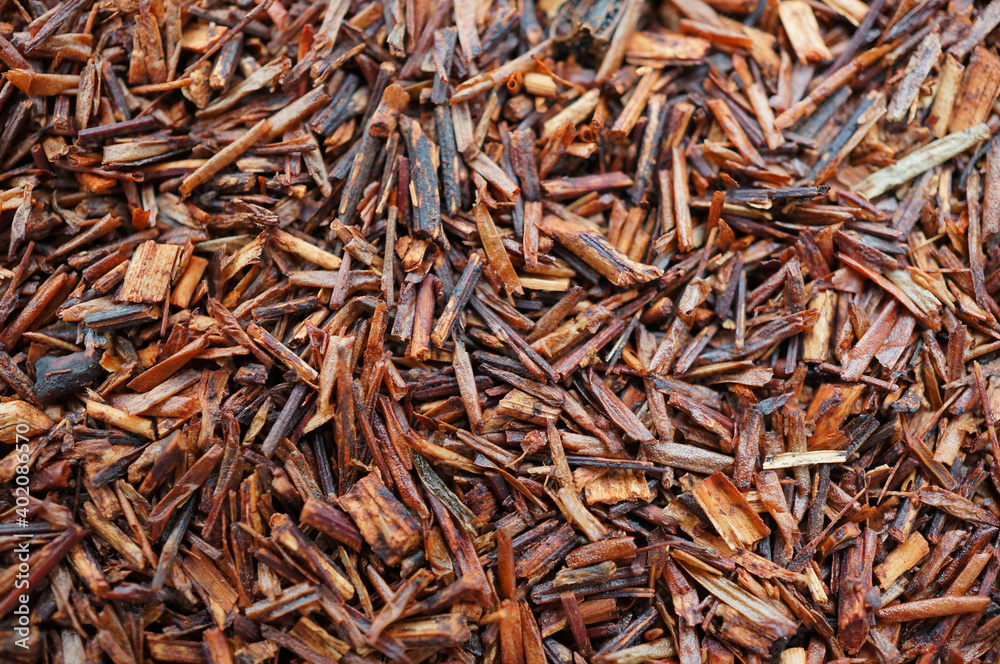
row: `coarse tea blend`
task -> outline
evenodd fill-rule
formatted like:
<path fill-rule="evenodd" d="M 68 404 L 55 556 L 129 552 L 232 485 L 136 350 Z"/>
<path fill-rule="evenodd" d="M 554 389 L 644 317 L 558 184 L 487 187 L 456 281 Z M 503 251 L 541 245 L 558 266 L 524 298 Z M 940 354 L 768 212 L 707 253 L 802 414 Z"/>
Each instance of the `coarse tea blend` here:
<path fill-rule="evenodd" d="M 1000 0 L 308 0 L 0 0 L 0 661 L 4 664 L 644 664 L 994 664 L 1000 660 L 1000 442 L 1000 141 L 1000 58 L 996 50 Z"/>

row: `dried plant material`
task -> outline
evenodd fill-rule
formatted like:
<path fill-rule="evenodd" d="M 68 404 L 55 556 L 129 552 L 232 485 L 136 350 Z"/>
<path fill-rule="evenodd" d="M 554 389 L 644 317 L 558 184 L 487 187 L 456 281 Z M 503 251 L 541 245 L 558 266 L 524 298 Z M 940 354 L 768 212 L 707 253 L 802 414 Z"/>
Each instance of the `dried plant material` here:
<path fill-rule="evenodd" d="M 673 202 L 676 239 L 678 249 L 684 252 L 689 251 L 694 248 L 694 239 L 689 204 L 689 193 L 686 161 L 678 146 L 672 146 L 671 195 Z M 664 200 L 668 200 L 667 194 L 663 194 Z"/>
<path fill-rule="evenodd" d="M 48 431 L 53 425 L 51 418 L 38 408 L 30 403 L 19 400 L 13 400 L 0 403 L 0 431 L 4 435 L 3 440 L 13 444 L 19 437 L 27 439 Z"/>
<path fill-rule="evenodd" d="M 818 61 L 829 60 L 833 57 L 822 38 L 816 18 L 811 7 L 801 0 L 781 0 L 778 4 L 778 13 L 785 31 L 801 64 L 807 64 L 812 61 Z"/>
<path fill-rule="evenodd" d="M 339 499 L 341 506 L 348 512 L 370 546 L 388 564 L 397 564 L 402 558 L 421 542 L 421 537 L 418 524 L 406 508 L 394 498 L 376 475 L 371 474 L 356 484 L 353 490 Z"/>
<path fill-rule="evenodd" d="M 925 487 L 918 490 L 917 499 L 926 504 L 934 505 L 944 511 L 962 519 L 994 526 L 1000 526 L 1000 519 L 990 511 L 980 507 L 968 499 L 940 487 Z"/>
<path fill-rule="evenodd" d="M 644 283 L 661 276 L 663 272 L 655 267 L 633 261 L 616 249 L 602 236 L 596 232 L 570 222 L 561 220 L 553 216 L 545 216 L 542 221 L 541 230 L 608 279 L 619 286 L 630 286 Z"/>
<path fill-rule="evenodd" d="M 941 65 L 941 73 L 938 79 L 938 83 L 927 124 L 934 130 L 935 137 L 942 138 L 947 134 L 954 110 L 955 102 L 962 79 L 964 67 L 950 54 L 946 54 Z"/>
<path fill-rule="evenodd" d="M 412 204 L 414 229 L 416 235 L 432 241 L 439 240 L 441 234 L 440 215 L 440 195 L 435 165 L 433 162 L 432 143 L 419 124 L 404 116 L 400 118 L 400 128 L 405 139 L 410 162 L 411 188 L 409 192 Z"/>
<path fill-rule="evenodd" d="M 710 42 L 704 39 L 682 35 L 658 32 L 636 31 L 629 38 L 625 53 L 626 60 L 635 64 L 652 64 L 656 62 L 698 61 L 705 57 L 710 49 Z"/>
<path fill-rule="evenodd" d="M 779 454 L 767 457 L 762 465 L 762 470 L 773 470 L 783 468 L 792 468 L 818 464 L 832 464 L 841 463 L 847 460 L 847 453 L 843 451 L 827 450 L 817 450 L 813 451 L 792 452 Z"/>
<path fill-rule="evenodd" d="M 770 531 L 736 487 L 723 473 L 716 473 L 702 482 L 693 494 L 698 503 L 716 529 L 729 546 L 735 549 L 742 548 L 750 548 L 756 541 L 769 534 Z"/>
<path fill-rule="evenodd" d="M 548 139 L 558 130 L 568 123 L 575 126 L 592 114 L 600 99 L 600 93 L 596 90 L 589 90 L 544 123 L 541 138 Z"/>
<path fill-rule="evenodd" d="M 865 18 L 869 7 L 859 0 L 824 0 L 825 4 L 844 17 L 855 26 L 859 26 Z"/>
<path fill-rule="evenodd" d="M 479 199 L 476 205 L 475 211 L 476 223 L 483 246 L 491 267 L 495 270 L 500 277 L 508 294 L 523 294 L 523 289 L 505 248 L 499 236 L 485 203 Z"/>
<path fill-rule="evenodd" d="M 606 561 L 620 559 L 631 559 L 637 551 L 633 537 L 622 537 L 621 538 L 607 539 L 591 544 L 585 545 L 573 551 L 566 556 L 566 562 L 572 568 L 579 568 L 600 563 Z"/>
<path fill-rule="evenodd" d="M 355 550 L 360 550 L 362 541 L 360 532 L 344 514 L 332 506 L 313 497 L 308 497 L 303 507 L 300 518 L 303 523 L 310 526 Z"/>
<path fill-rule="evenodd" d="M 989 137 L 991 132 L 985 124 L 977 124 L 942 138 L 912 152 L 894 164 L 872 174 L 857 186 L 857 191 L 870 199 L 884 193 L 891 188 L 910 181 L 922 173 L 943 163 Z"/>
<path fill-rule="evenodd" d="M 888 606 L 878 610 L 875 615 L 881 620 L 888 624 L 949 616 L 960 613 L 975 612 L 983 611 L 989 603 L 989 597 L 939 597 Z"/>
<path fill-rule="evenodd" d="M 883 309 L 865 333 L 847 355 L 841 376 L 844 380 L 852 382 L 858 380 L 865 371 L 869 363 L 882 347 L 891 332 L 895 321 L 897 304 L 895 300 L 891 300 Z"/>
<path fill-rule="evenodd" d="M 232 664 L 305 663 L 708 664 L 977 664 L 997 661 L 998 493 L 1000 143 L 994 140 L 1000 73 L 992 35 L 1000 24 L 1000 3 L 687 0 L 665 3 L 624 0 L 225 2 L 34 0 L 0 5 L 0 223 L 0 430 L 4 546 L 0 548 L 0 619 L 27 630 L 27 646 L 0 642 L 0 662 Z"/>
<path fill-rule="evenodd" d="M 734 460 L 732 456 L 723 454 L 692 445 L 686 445 L 659 441 L 645 447 L 657 462 L 673 467 L 704 474 L 719 472 L 731 469 Z"/>
<path fill-rule="evenodd" d="M 883 590 L 887 589 L 899 577 L 913 568 L 931 551 L 927 542 L 919 532 L 914 532 L 909 537 L 886 556 L 885 560 L 873 570 Z"/>
<path fill-rule="evenodd" d="M 383 93 L 381 102 L 373 114 L 370 121 L 369 134 L 381 138 L 386 138 L 393 133 L 397 125 L 399 112 L 406 107 L 410 100 L 409 94 L 399 84 L 392 84 L 386 88 Z"/>
<path fill-rule="evenodd" d="M 195 116 L 202 117 L 211 117 L 229 110 L 238 104 L 241 99 L 270 84 L 290 69 L 292 62 L 287 58 L 281 57 L 260 67 L 238 83 L 230 88 L 227 93 L 204 108 L 197 111 Z"/>
<path fill-rule="evenodd" d="M 949 131 L 953 133 L 969 129 L 986 120 L 1000 90 L 1000 58 L 985 48 L 978 47 L 974 52 L 968 65 L 965 69 L 955 100 Z"/>
<path fill-rule="evenodd" d="M 900 122 L 910 110 L 920 90 L 921 86 L 933 67 L 941 57 L 941 46 L 939 33 L 935 31 L 926 37 L 921 43 L 919 48 L 910 59 L 903 77 L 896 90 L 889 105 L 886 115 L 887 122 Z"/>
<path fill-rule="evenodd" d="M 562 486 L 554 494 L 557 504 L 569 520 L 587 535 L 593 542 L 600 541 L 607 533 L 607 529 L 584 505 L 580 498 L 563 449 L 560 435 L 550 420 L 547 424 L 547 434 L 557 478 Z"/>
<path fill-rule="evenodd" d="M 831 383 L 825 383 L 817 391 L 806 413 L 807 419 L 815 423 L 812 435 L 809 439 L 809 447 L 815 449 L 838 449 L 844 440 L 840 427 L 859 399 L 864 389 L 863 385 L 847 385 Z"/>
<path fill-rule="evenodd" d="M 763 160 L 723 100 L 717 99 L 707 100 L 708 105 L 722 129 L 743 157 L 750 163 L 756 166 L 764 166 Z"/>
<path fill-rule="evenodd" d="M 329 98 L 318 87 L 278 112 L 272 117 L 260 121 L 242 136 L 200 166 L 181 183 L 180 189 L 183 194 L 189 194 L 196 188 L 238 158 L 248 149 L 260 142 L 269 140 L 283 133 L 299 122 L 306 116 L 328 102 Z"/>
<path fill-rule="evenodd" d="M 121 301 L 137 303 L 149 303 L 162 302 L 167 296 L 176 267 L 176 262 L 180 254 L 181 247 L 174 245 L 163 245 L 150 241 L 139 245 L 132 257 L 123 279 L 120 291 L 117 297 Z"/>
<path fill-rule="evenodd" d="M 653 642 L 621 649 L 604 655 L 603 660 L 615 664 L 638 664 L 642 662 L 666 659 L 676 655 L 676 650 L 672 639 L 664 638 Z"/>
<path fill-rule="evenodd" d="M 53 96 L 73 92 L 79 85 L 81 77 L 73 75 L 39 73 L 29 69 L 15 69 L 7 71 L 5 77 L 14 86 L 27 95 L 42 97 Z"/>
<path fill-rule="evenodd" d="M 341 258 L 333 255 L 312 243 L 301 238 L 281 230 L 275 230 L 270 236 L 270 241 L 280 249 L 287 251 L 323 268 L 331 270 L 339 269 L 342 262 Z"/>
<path fill-rule="evenodd" d="M 758 628 L 777 637 L 793 634 L 797 628 L 796 622 L 787 617 L 770 602 L 756 597 L 732 582 L 716 574 L 697 567 L 689 555 L 674 553 L 675 559 L 693 579 L 714 597 L 751 621 Z"/>

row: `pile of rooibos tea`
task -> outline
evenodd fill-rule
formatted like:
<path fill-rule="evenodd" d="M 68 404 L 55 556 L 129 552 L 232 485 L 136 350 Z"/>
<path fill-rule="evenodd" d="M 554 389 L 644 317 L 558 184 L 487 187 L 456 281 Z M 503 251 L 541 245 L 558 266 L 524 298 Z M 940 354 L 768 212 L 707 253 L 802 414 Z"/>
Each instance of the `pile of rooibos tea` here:
<path fill-rule="evenodd" d="M 992 664 L 1000 659 L 1000 442 L 1000 141 L 1000 58 L 996 51 L 1000 0 L 388 0 L 0 0 L 0 660 L 5 664 L 774 664 Z"/>

